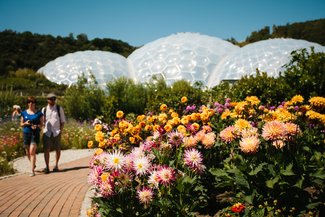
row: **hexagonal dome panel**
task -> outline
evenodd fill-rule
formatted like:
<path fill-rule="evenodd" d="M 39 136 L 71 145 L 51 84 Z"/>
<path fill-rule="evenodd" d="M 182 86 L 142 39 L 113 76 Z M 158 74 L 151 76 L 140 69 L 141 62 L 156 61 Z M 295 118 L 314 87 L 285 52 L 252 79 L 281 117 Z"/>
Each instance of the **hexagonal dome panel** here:
<path fill-rule="evenodd" d="M 226 55 L 239 49 L 239 47 L 218 38 L 197 34 L 199 33 L 179 33 L 167 37 L 161 38 L 145 45 L 142 47 L 134 51 L 127 59 L 133 64 L 133 75 L 139 82 L 149 82 L 153 75 L 157 75 L 164 78 L 167 84 L 172 84 L 174 81 L 182 79 L 186 80 L 193 84 L 194 82 L 199 81 L 206 85 L 208 76 L 224 57 Z"/>
<path fill-rule="evenodd" d="M 83 72 L 89 79 L 90 72 L 94 75 L 97 81 L 100 86 L 105 87 L 106 83 L 111 80 L 122 76 L 126 77 L 130 77 L 130 72 L 128 60 L 124 57 L 118 54 L 110 52 L 102 51 L 78 51 L 80 52 L 70 53 L 64 56 L 56 58 L 56 59 L 48 63 L 43 67 L 38 70 L 38 72 L 42 73 L 51 81 L 60 84 L 64 84 L 71 85 L 77 82 L 78 78 Z"/>
<path fill-rule="evenodd" d="M 208 87 L 212 87 L 218 85 L 223 80 L 237 80 L 246 75 L 255 75 L 257 67 L 261 72 L 267 72 L 269 76 L 277 77 L 280 71 L 283 71 L 283 66 L 289 62 L 291 58 L 291 52 L 299 49 L 306 48 L 309 52 L 312 45 L 315 49 L 315 52 L 325 52 L 325 47 L 318 44 L 303 40 L 289 39 L 269 39 L 262 41 L 256 42 L 245 46 L 228 55 L 214 70 L 208 79 Z"/>

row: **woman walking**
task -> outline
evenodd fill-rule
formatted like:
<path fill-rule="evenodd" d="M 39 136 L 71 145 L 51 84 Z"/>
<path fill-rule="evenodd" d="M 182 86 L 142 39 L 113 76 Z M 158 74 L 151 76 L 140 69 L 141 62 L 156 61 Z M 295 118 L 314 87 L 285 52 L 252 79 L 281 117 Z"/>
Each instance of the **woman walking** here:
<path fill-rule="evenodd" d="M 40 141 L 40 129 L 42 128 L 44 120 L 42 111 L 36 111 L 36 101 L 35 97 L 31 96 L 29 96 L 27 100 L 28 108 L 21 113 L 21 127 L 23 127 L 23 143 L 26 153 L 27 156 L 30 162 L 31 167 L 31 171 L 30 176 L 35 176 L 36 158 L 36 148 Z"/>

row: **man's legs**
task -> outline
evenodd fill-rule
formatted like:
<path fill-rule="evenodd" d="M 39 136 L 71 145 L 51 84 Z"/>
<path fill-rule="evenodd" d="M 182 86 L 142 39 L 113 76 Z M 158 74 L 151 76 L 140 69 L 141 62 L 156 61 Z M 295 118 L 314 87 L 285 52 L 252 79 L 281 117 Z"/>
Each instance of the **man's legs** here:
<path fill-rule="evenodd" d="M 49 173 L 49 166 L 50 154 L 51 138 L 46 136 L 47 135 L 43 135 L 43 144 L 44 152 L 44 156 L 46 167 L 44 170 L 45 173 Z"/>
<path fill-rule="evenodd" d="M 56 172 L 59 171 L 58 166 L 61 154 L 61 143 L 60 145 L 61 139 L 61 134 L 57 135 L 59 136 L 53 137 L 54 146 L 56 151 L 56 157 L 55 166 L 53 170 L 54 171 Z"/>

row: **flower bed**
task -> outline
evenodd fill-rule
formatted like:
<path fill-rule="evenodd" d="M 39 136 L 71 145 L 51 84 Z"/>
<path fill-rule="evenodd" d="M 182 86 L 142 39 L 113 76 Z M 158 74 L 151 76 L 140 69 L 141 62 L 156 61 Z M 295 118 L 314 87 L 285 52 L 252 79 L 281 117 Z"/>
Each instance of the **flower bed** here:
<path fill-rule="evenodd" d="M 117 120 L 111 125 L 104 124 L 98 119 L 95 123 L 95 141 L 88 141 L 89 148 L 98 148 L 90 163 L 91 170 L 89 181 L 97 192 L 93 200 L 93 205 L 88 212 L 88 216 L 188 216 L 203 215 L 236 216 L 282 216 L 317 215 L 324 206 L 325 157 L 324 153 L 325 97 L 312 97 L 306 105 L 302 96 L 295 96 L 291 100 L 276 106 L 262 105 L 257 97 L 251 96 L 240 102 L 232 102 L 227 98 L 223 104 L 216 103 L 212 106 L 187 105 L 187 98 L 182 96 L 181 103 L 184 109 L 177 108 L 178 113 L 163 103 L 160 107 L 160 112 L 153 112 L 135 117 L 131 115 L 127 116 L 121 111 L 117 112 Z"/>

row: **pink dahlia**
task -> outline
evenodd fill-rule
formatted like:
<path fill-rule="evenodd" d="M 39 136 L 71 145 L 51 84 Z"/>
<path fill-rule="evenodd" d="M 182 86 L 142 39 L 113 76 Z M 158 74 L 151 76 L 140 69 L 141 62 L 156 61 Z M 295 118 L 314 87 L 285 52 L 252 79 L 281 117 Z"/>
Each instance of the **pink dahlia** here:
<path fill-rule="evenodd" d="M 152 189 L 151 189 L 147 187 L 144 187 L 142 188 L 137 191 L 137 195 L 139 199 L 140 203 L 142 203 L 146 205 L 150 203 L 153 199 L 153 193 Z"/>
<path fill-rule="evenodd" d="M 112 182 L 108 179 L 108 180 L 101 183 L 100 186 L 99 193 L 105 198 L 107 198 L 113 195 L 114 193 L 114 186 Z"/>
<path fill-rule="evenodd" d="M 175 178 L 175 172 L 172 168 L 167 166 L 162 166 L 164 167 L 159 168 L 158 172 L 157 176 L 158 175 L 159 182 L 165 185 L 167 185 L 171 183 Z"/>
<path fill-rule="evenodd" d="M 148 182 L 150 185 L 156 188 L 158 187 L 159 183 L 159 179 L 158 172 L 156 170 L 152 170 L 151 174 L 149 175 Z"/>
<path fill-rule="evenodd" d="M 271 121 L 266 123 L 263 128 L 262 133 L 262 137 L 266 140 L 276 140 L 283 139 L 286 135 L 286 127 L 284 123 L 276 120 L 275 121 Z"/>
<path fill-rule="evenodd" d="M 259 147 L 260 141 L 257 137 L 253 136 L 249 136 L 251 137 L 246 137 L 242 138 L 240 142 L 239 143 L 241 151 L 243 151 L 245 153 L 256 153 Z"/>
<path fill-rule="evenodd" d="M 177 131 L 173 131 L 173 132 L 168 133 L 168 142 L 173 145 L 177 147 L 178 146 L 182 143 L 183 139 L 183 134 Z"/>
<path fill-rule="evenodd" d="M 203 163 L 203 159 L 202 155 L 198 150 L 191 148 L 192 149 L 185 150 L 184 157 L 184 164 L 195 171 L 201 172 L 205 167 L 201 164 Z"/>

